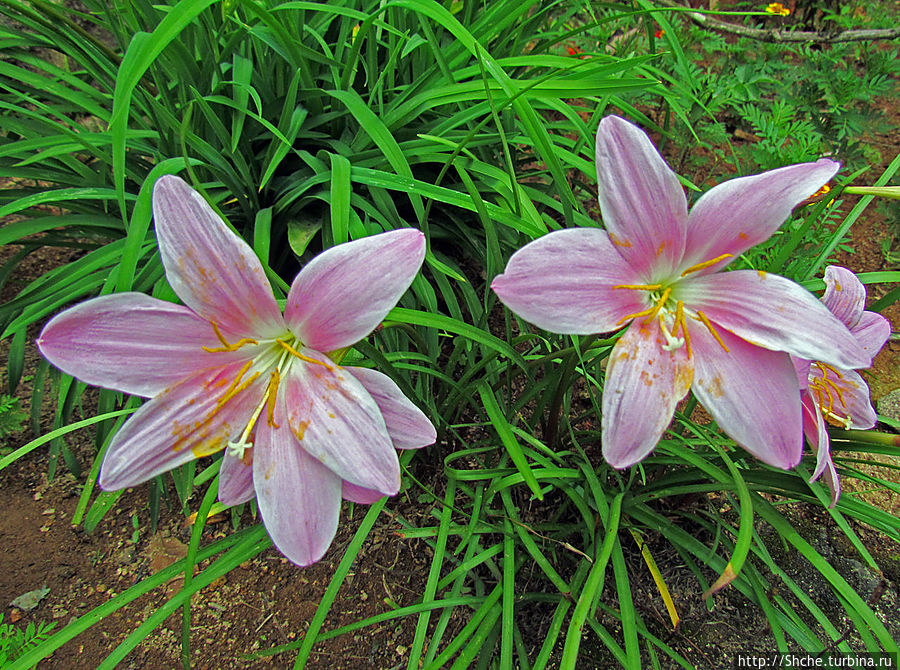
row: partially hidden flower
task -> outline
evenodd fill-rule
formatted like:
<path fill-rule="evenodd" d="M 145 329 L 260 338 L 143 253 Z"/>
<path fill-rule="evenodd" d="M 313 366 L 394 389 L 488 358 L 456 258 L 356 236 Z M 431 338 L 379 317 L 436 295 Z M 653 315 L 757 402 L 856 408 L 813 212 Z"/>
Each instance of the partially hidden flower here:
<path fill-rule="evenodd" d="M 282 314 L 258 258 L 195 191 L 176 176 L 163 176 L 154 185 L 153 206 L 159 250 L 168 280 L 184 306 L 132 292 L 97 297 L 64 311 L 48 323 L 37 341 L 42 354 L 54 365 L 84 382 L 150 398 L 115 434 L 100 469 L 100 485 L 108 491 L 133 486 L 187 462 L 226 449 L 220 472 L 219 500 L 232 505 L 257 495 L 261 517 L 276 547 L 292 561 L 303 566 L 320 559 L 336 533 L 342 497 L 366 504 L 400 490 L 399 462 L 394 448 L 418 448 L 436 439 L 435 427 L 387 376 L 370 369 L 343 367 L 336 362 L 340 352 L 371 333 L 406 291 L 421 266 L 425 252 L 424 236 L 415 229 L 396 230 L 335 246 L 310 261 L 294 279 Z"/>
<path fill-rule="evenodd" d="M 800 382 L 804 435 L 818 458 L 811 482 L 823 475 L 832 495 L 831 507 L 836 504 L 840 494 L 840 482 L 830 454 L 830 440 L 826 427 L 828 423 L 846 429 L 866 429 L 874 427 L 878 417 L 871 404 L 868 385 L 855 370 L 830 365 L 819 361 L 794 357 L 794 365 Z M 865 310 L 866 290 L 854 273 L 844 267 L 828 266 L 825 272 L 826 289 L 821 302 L 846 326 L 862 348 L 871 356 L 877 354 L 889 337 L 891 330 L 889 322 L 879 314 Z"/>
<path fill-rule="evenodd" d="M 551 232 L 518 250 L 491 286 L 503 302 L 520 317 L 548 331 L 566 334 L 606 333 L 629 325 L 610 353 L 602 401 L 602 437 L 604 458 L 617 469 L 635 464 L 652 451 L 670 422 L 677 404 L 691 389 L 723 430 L 749 452 L 769 464 L 786 469 L 798 464 L 802 451 L 801 409 L 796 376 L 790 354 L 845 368 L 869 366 L 871 357 L 838 319 L 809 292 L 783 277 L 755 270 L 722 271 L 736 256 L 773 235 L 795 206 L 835 175 L 840 165 L 826 159 L 726 181 L 703 195 L 688 213 L 686 196 L 677 178 L 640 128 L 612 115 L 599 122 L 596 150 L 600 205 L 605 228 L 574 228 Z"/>
<path fill-rule="evenodd" d="M 790 15 L 790 10 L 781 3 L 775 2 L 767 5 L 765 9 L 766 12 L 773 15 L 786 16 Z"/>

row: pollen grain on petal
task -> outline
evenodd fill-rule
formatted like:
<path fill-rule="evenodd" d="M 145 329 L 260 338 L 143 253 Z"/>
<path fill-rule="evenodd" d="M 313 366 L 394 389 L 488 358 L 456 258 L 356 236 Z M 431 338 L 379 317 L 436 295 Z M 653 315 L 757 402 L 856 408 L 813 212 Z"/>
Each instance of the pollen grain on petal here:
<path fill-rule="evenodd" d="M 722 380 L 720 376 L 715 376 L 708 382 L 707 386 L 707 390 L 710 395 L 717 398 L 724 396 L 724 391 L 722 387 Z"/>
<path fill-rule="evenodd" d="M 629 248 L 633 246 L 630 241 L 626 239 L 619 239 L 615 234 L 610 232 L 609 234 L 609 238 L 612 243 L 617 246 L 620 246 L 624 248 Z"/>
<path fill-rule="evenodd" d="M 211 455 L 216 453 L 222 449 L 224 441 L 222 436 L 218 436 L 210 439 L 203 440 L 193 445 L 191 449 L 195 457 L 199 458 Z"/>

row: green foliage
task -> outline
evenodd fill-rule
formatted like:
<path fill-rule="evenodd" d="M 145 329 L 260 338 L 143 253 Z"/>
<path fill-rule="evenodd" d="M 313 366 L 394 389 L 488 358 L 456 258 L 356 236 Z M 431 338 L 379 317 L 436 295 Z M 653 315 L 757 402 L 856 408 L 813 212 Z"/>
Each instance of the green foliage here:
<path fill-rule="evenodd" d="M 36 647 L 50 636 L 50 631 L 56 626 L 55 622 L 46 623 L 40 622 L 36 626 L 34 622 L 29 622 L 24 631 L 11 624 L 3 623 L 4 614 L 0 612 L 0 667 L 5 667 L 29 650 Z"/>
<path fill-rule="evenodd" d="M 4 394 L 0 395 L 0 442 L 11 434 L 22 430 L 25 421 L 29 418 L 29 414 L 22 409 L 20 399 Z"/>
<path fill-rule="evenodd" d="M 773 499 L 821 505 L 828 499 L 820 484 L 807 484 L 810 456 L 796 473 L 774 470 L 749 457 L 712 426 L 692 421 L 690 401 L 652 456 L 624 473 L 606 466 L 600 453 L 599 408 L 607 358 L 617 338 L 572 338 L 539 332 L 500 308 L 488 285 L 520 244 L 560 227 L 597 225 L 593 136 L 602 115 L 623 112 L 657 133 L 671 163 L 690 186 L 833 154 L 846 162 L 845 175 L 869 166 L 861 135 L 882 128 L 875 97 L 894 93 L 898 64 L 892 49 L 854 44 L 812 48 L 733 40 L 695 27 L 643 0 L 624 6 L 502 0 L 490 3 L 420 0 L 305 2 L 185 0 L 152 4 L 86 0 L 84 13 L 42 0 L 0 0 L 2 55 L 0 66 L 0 216 L 16 216 L 0 230 L 0 244 L 17 246 L 0 270 L 0 284 L 12 279 L 28 255 L 50 246 L 69 250 L 61 264 L 28 283 L 0 309 L 3 337 L 10 338 L 10 393 L 21 377 L 27 330 L 74 301 L 101 293 L 134 290 L 172 301 L 151 230 L 151 185 L 161 174 L 180 173 L 207 196 L 261 257 L 276 292 L 284 292 L 299 267 L 323 247 L 409 224 L 425 231 L 430 246 L 423 274 L 376 334 L 346 353 L 346 363 L 378 367 L 439 425 L 439 448 L 402 455 L 404 486 L 429 509 L 411 519 L 390 511 L 405 538 L 423 538 L 434 552 L 418 602 L 337 628 L 326 628 L 337 593 L 388 501 L 368 507 L 309 626 L 297 642 L 260 653 L 290 654 L 301 668 L 320 641 L 404 616 L 416 619 L 407 667 L 644 667 L 693 665 L 667 625 L 651 617 L 634 595 L 648 579 L 641 547 L 658 558 L 668 555 L 705 590 L 729 563 L 740 572 L 730 588 L 767 617 L 771 649 L 897 649 L 875 612 L 803 537 Z M 30 667 L 119 608 L 183 573 L 185 585 L 112 651 L 102 667 L 113 667 L 171 614 L 182 610 L 182 657 L 190 659 L 191 596 L 271 545 L 259 524 L 206 543 L 202 531 L 215 502 L 220 459 L 189 463 L 148 484 L 152 531 L 162 504 L 196 517 L 187 558 L 145 579 L 51 635 L 41 628 L 14 668 Z M 90 532 L 118 505 L 122 492 L 96 492 L 97 473 L 111 437 L 142 402 L 104 389 L 88 418 L 80 407 L 85 385 L 41 366 L 35 375 L 32 420 L 46 400 L 56 408 L 52 430 L 0 459 L 0 469 L 47 443 L 52 461 L 78 465 L 61 438 L 70 431 L 94 425 L 96 451 L 73 520 Z M 738 261 L 816 285 L 815 278 L 872 198 L 843 213 L 840 177 L 830 200 L 799 209 L 776 236 Z M 846 493 L 829 515 L 867 567 L 879 567 L 853 529 L 859 521 L 900 542 L 900 521 Z M 871 435 L 850 435 L 834 446 L 840 474 L 897 490 L 895 484 L 856 470 L 857 454 L 897 453 Z M 786 546 L 822 579 L 822 593 L 810 594 L 775 559 Z M 834 599 L 859 636 L 850 642 L 822 611 L 820 596 Z M 17 399 L 2 397 L 0 427 L 23 422 Z M 528 620 L 540 620 L 543 638 L 529 639 Z M 896 281 L 897 273 L 873 273 L 864 282 Z M 843 10 L 827 20 L 853 26 L 853 15 Z M 879 177 L 886 184 L 900 168 L 896 160 Z M 137 515 L 132 517 L 132 542 L 142 541 Z M 583 59 L 566 56 L 570 43 L 579 46 Z"/>

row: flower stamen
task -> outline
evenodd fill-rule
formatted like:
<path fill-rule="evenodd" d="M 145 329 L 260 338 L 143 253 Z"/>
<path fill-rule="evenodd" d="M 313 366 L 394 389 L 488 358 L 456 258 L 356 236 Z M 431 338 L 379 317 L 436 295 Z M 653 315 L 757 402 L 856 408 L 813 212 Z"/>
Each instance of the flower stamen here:
<path fill-rule="evenodd" d="M 727 354 L 730 351 L 710 321 L 703 312 L 698 310 L 697 313 L 697 317 L 703 324 L 720 345 Z"/>
<path fill-rule="evenodd" d="M 259 377 L 260 372 L 256 372 L 247 379 L 241 382 L 243 377 L 252 365 L 252 361 L 248 361 L 240 370 L 234 380 L 223 395 L 217 402 L 213 415 L 217 411 L 234 397 L 243 391 Z"/>
<path fill-rule="evenodd" d="M 325 362 L 303 355 L 285 341 L 279 338 L 276 338 L 276 342 L 291 354 L 301 360 L 326 367 L 329 370 L 333 370 L 332 366 Z"/>
<path fill-rule="evenodd" d="M 235 351 L 248 344 L 254 345 L 258 344 L 258 341 L 252 338 L 242 338 L 233 344 L 229 343 L 222 334 L 215 322 L 210 322 L 217 338 L 222 343 L 223 347 L 210 347 L 202 346 L 203 350 L 211 353 L 222 352 L 230 352 Z"/>
<path fill-rule="evenodd" d="M 277 390 L 280 383 L 280 373 L 275 369 L 271 374 L 269 383 L 261 401 L 254 411 L 246 426 L 237 440 L 228 442 L 226 447 L 229 453 L 242 460 L 247 449 L 252 448 L 253 443 L 250 439 L 251 433 L 263 409 L 267 407 L 267 423 L 276 429 L 280 426 L 274 423 L 274 409 Z"/>
<path fill-rule="evenodd" d="M 710 260 L 699 263 L 689 267 L 681 273 L 681 277 L 685 277 L 685 276 L 716 264 L 725 259 L 733 256 L 733 254 L 726 253 Z"/>
<path fill-rule="evenodd" d="M 677 333 L 679 326 L 683 336 L 688 358 L 691 358 L 691 343 L 684 312 L 684 308 L 683 301 L 678 300 L 676 304 L 676 314 L 672 332 Z"/>
<path fill-rule="evenodd" d="M 645 290 L 649 291 L 658 290 L 663 288 L 662 284 L 625 284 L 619 285 L 612 286 L 612 289 L 622 289 Z"/>

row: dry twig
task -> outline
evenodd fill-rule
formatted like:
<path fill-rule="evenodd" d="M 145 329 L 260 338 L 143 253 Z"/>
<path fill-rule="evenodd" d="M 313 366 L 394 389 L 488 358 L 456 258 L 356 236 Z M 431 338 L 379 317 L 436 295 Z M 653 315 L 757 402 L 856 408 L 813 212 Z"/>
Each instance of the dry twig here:
<path fill-rule="evenodd" d="M 900 37 L 900 27 L 892 29 L 869 29 L 847 30 L 835 33 L 804 31 L 791 31 L 776 29 L 767 29 L 753 28 L 726 22 L 684 6 L 673 0 L 658 0 L 659 4 L 681 10 L 693 21 L 702 27 L 745 37 L 769 43 L 831 43 L 895 39 Z"/>

